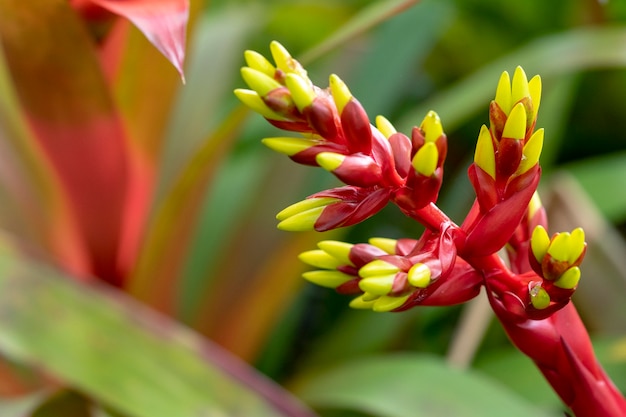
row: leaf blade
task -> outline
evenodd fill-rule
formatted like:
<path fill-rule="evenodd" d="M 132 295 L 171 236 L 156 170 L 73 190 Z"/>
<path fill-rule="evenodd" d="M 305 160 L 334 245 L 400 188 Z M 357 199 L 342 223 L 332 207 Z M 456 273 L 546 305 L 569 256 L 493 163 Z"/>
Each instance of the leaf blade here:
<path fill-rule="evenodd" d="M 4 237 L 0 237 L 0 350 L 12 358 L 43 366 L 54 374 L 97 399 L 131 416 L 161 417 L 213 415 L 282 416 L 313 416 L 310 412 L 291 396 L 216 346 L 170 320 L 158 315 L 118 292 L 101 287 L 81 285 L 56 271 L 25 257 Z"/>

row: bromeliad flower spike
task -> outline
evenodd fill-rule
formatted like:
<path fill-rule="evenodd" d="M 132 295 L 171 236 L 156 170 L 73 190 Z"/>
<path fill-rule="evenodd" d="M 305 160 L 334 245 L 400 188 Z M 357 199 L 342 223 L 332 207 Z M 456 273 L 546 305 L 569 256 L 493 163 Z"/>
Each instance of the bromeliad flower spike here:
<path fill-rule="evenodd" d="M 278 228 L 289 231 L 328 230 L 353 225 L 371 217 L 391 201 L 406 215 L 424 225 L 426 231 L 417 239 L 371 238 L 368 243 L 320 242 L 317 249 L 301 253 L 300 260 L 318 269 L 304 273 L 304 279 L 353 297 L 352 308 L 399 312 L 419 305 L 446 306 L 469 301 L 484 287 L 494 311 L 515 346 L 533 360 L 565 404 L 579 417 L 626 416 L 626 401 L 597 362 L 588 335 L 570 299 L 579 282 L 586 245 L 583 229 L 549 235 L 545 211 L 536 192 L 541 173 L 539 162 L 545 131 L 535 128 L 541 95 L 541 81 L 538 75 L 529 80 L 520 66 L 511 77 L 504 71 L 489 109 L 489 125 L 480 129 L 473 163 L 467 172 L 477 198 L 461 225 L 457 225 L 435 205 L 443 178 L 443 167 L 448 145 L 440 118 L 432 111 L 407 135 L 397 131 L 385 117 L 377 116 L 373 125 L 361 104 L 337 75 L 330 76 L 328 89 L 314 85 L 303 67 L 276 41 L 269 45 L 274 64 L 257 52 L 246 51 L 242 75 L 250 89 L 235 89 L 236 97 L 279 129 L 299 133 L 301 137 L 275 137 L 263 139 L 263 144 L 301 164 L 320 167 L 334 174 L 345 186 L 319 192 L 278 212 Z M 508 263 L 498 254 L 506 248 Z"/>

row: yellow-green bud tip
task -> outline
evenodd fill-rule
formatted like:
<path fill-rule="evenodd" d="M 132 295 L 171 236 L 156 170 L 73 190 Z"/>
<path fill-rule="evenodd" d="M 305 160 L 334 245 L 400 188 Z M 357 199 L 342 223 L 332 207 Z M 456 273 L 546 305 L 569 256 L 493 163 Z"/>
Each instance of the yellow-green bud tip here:
<path fill-rule="evenodd" d="M 383 116 L 382 115 L 378 115 L 375 120 L 376 126 L 379 131 L 387 138 L 388 138 L 393 134 L 397 132 L 397 131 L 390 121 Z"/>
<path fill-rule="evenodd" d="M 312 85 L 309 81 L 294 73 L 286 74 L 285 80 L 286 86 L 290 90 L 292 98 L 298 109 L 301 112 L 312 104 L 316 97 L 316 95 Z"/>
<path fill-rule="evenodd" d="M 546 290 L 539 285 L 537 285 L 530 289 L 530 295 L 531 303 L 536 309 L 541 310 L 547 308 L 550 304 L 550 297 Z"/>
<path fill-rule="evenodd" d="M 433 175 L 437 167 L 439 155 L 437 147 L 434 142 L 426 142 L 417 152 L 413 158 L 412 163 L 413 168 L 420 174 L 424 176 L 429 177 Z"/>
<path fill-rule="evenodd" d="M 410 284 L 418 288 L 426 288 L 430 284 L 431 278 L 431 272 L 427 265 L 422 263 L 418 263 L 413 265 L 408 272 L 408 280 Z"/>
<path fill-rule="evenodd" d="M 356 309 L 372 309 L 373 306 L 378 297 L 371 299 L 370 298 L 372 297 L 366 297 L 366 294 L 365 294 L 353 299 L 349 304 L 350 307 Z"/>
<path fill-rule="evenodd" d="M 338 241 L 330 240 L 326 240 L 318 243 L 318 247 L 325 252 L 339 261 L 341 265 L 353 265 L 352 261 L 351 261 L 349 256 L 352 249 L 354 245 L 349 243 Z"/>
<path fill-rule="evenodd" d="M 387 296 L 382 296 L 375 301 L 371 309 L 376 312 L 387 312 L 393 310 L 402 306 L 408 299 L 409 295 L 399 297 Z"/>
<path fill-rule="evenodd" d="M 553 238 L 547 251 L 551 257 L 559 261 L 567 262 L 571 264 L 577 260 L 583 252 L 585 247 L 584 239 L 585 239 L 583 228 L 578 228 L 570 233 L 565 232 L 558 234 Z"/>
<path fill-rule="evenodd" d="M 513 105 L 525 97 L 530 97 L 529 85 L 526 74 L 521 66 L 517 66 L 515 70 L 512 80 L 511 95 L 511 101 L 512 105 Z"/>
<path fill-rule="evenodd" d="M 475 164 L 488 174 L 491 178 L 495 179 L 496 173 L 495 152 L 492 138 L 489 130 L 486 125 L 483 125 L 480 131 L 476 147 L 474 158 Z"/>
<path fill-rule="evenodd" d="M 241 102 L 252 110 L 258 113 L 267 119 L 274 120 L 286 120 L 286 118 L 280 115 L 269 108 L 261 98 L 257 92 L 252 90 L 246 89 L 237 89 L 233 92 Z"/>
<path fill-rule="evenodd" d="M 337 169 L 342 164 L 346 157 L 345 155 L 340 154 L 332 152 L 322 152 L 316 155 L 315 159 L 319 166 L 326 170 L 331 172 Z"/>
<path fill-rule="evenodd" d="M 359 287 L 362 291 L 377 295 L 386 295 L 392 291 L 393 284 L 395 280 L 395 273 L 393 274 L 383 275 L 379 275 L 371 277 L 361 279 L 359 282 Z"/>
<path fill-rule="evenodd" d="M 323 207 L 334 203 L 340 201 L 338 198 L 324 197 L 320 198 L 309 198 L 293 204 L 284 209 L 276 215 L 276 219 L 280 221 L 285 220 L 295 215 L 309 210 L 314 208 Z"/>
<path fill-rule="evenodd" d="M 526 112 L 523 103 L 519 103 L 514 106 L 509 115 L 506 122 L 503 130 L 502 137 L 520 140 L 525 137 L 527 120 L 526 117 Z"/>
<path fill-rule="evenodd" d="M 246 62 L 248 66 L 256 70 L 260 71 L 269 76 L 273 78 L 275 73 L 276 69 L 264 56 L 257 52 L 252 50 L 246 50 L 244 53 L 244 57 Z"/>
<path fill-rule="evenodd" d="M 303 151 L 317 144 L 318 143 L 314 140 L 302 138 L 278 137 L 268 138 L 262 139 L 262 143 L 266 146 L 275 151 L 286 155 L 291 156 Z"/>
<path fill-rule="evenodd" d="M 312 250 L 301 253 L 298 257 L 301 261 L 307 264 L 318 268 L 332 270 L 336 269 L 338 266 L 342 265 L 342 262 L 333 256 L 321 249 Z"/>
<path fill-rule="evenodd" d="M 554 281 L 554 285 L 560 288 L 567 289 L 571 290 L 576 288 L 580 279 L 581 275 L 581 271 L 580 271 L 579 267 L 573 267 L 566 270 L 558 279 Z"/>
<path fill-rule="evenodd" d="M 395 254 L 396 250 L 397 240 L 393 239 L 385 238 L 369 238 L 368 243 L 384 251 L 389 254 Z"/>
<path fill-rule="evenodd" d="M 420 127 L 424 133 L 426 142 L 434 142 L 443 134 L 443 130 L 441 122 L 439 117 L 437 113 L 433 111 L 429 111 L 421 123 Z"/>
<path fill-rule="evenodd" d="M 520 175 L 526 172 L 538 163 L 541 153 L 543 145 L 544 137 L 544 128 L 535 131 L 523 148 L 523 158 L 517 170 Z"/>
<path fill-rule="evenodd" d="M 332 74 L 329 78 L 329 82 L 332 96 L 336 106 L 338 113 L 341 114 L 345 106 L 353 97 L 346 84 L 336 75 Z"/>
<path fill-rule="evenodd" d="M 275 62 L 277 67 L 286 73 L 291 72 L 293 68 L 292 57 L 288 51 L 283 45 L 276 41 L 272 41 L 270 44 L 270 51 Z"/>
<path fill-rule="evenodd" d="M 573 230 L 570 236 L 572 249 L 570 254 L 570 258 L 568 259 L 569 263 L 574 263 L 580 256 L 583 252 L 585 248 L 585 237 L 584 230 L 580 227 Z"/>
<path fill-rule="evenodd" d="M 336 270 L 331 271 L 325 270 L 319 270 L 315 271 L 309 271 L 302 274 L 303 278 L 310 282 L 323 287 L 330 288 L 335 288 L 349 281 L 354 278 L 354 277 Z"/>
<path fill-rule="evenodd" d="M 280 230 L 291 231 L 307 231 L 314 230 L 315 224 L 327 206 L 341 200 L 333 198 L 310 198 L 294 204 L 286 208 L 277 214 L 276 218 L 280 221 L 277 226 Z"/>
<path fill-rule="evenodd" d="M 504 113 L 508 115 L 511 109 L 511 85 L 509 73 L 505 70 L 501 75 L 496 90 L 495 101 Z"/>
<path fill-rule="evenodd" d="M 537 262 L 541 263 L 543 259 L 547 252 L 550 245 L 550 238 L 546 230 L 543 226 L 539 225 L 540 226 L 536 226 L 532 233 L 531 238 L 531 249 L 534 256 Z"/>
<path fill-rule="evenodd" d="M 359 272 L 359 276 L 363 278 L 385 275 L 398 273 L 399 269 L 396 265 L 390 263 L 379 259 L 375 259 L 367 264 L 360 268 Z"/>
<path fill-rule="evenodd" d="M 244 80 L 252 90 L 256 91 L 259 95 L 263 97 L 273 90 L 282 87 L 280 83 L 271 77 L 264 73 L 258 70 L 248 67 L 243 67 L 241 70 L 241 75 Z"/>
<path fill-rule="evenodd" d="M 542 209 L 543 206 L 539 195 L 537 191 L 535 191 L 529 203 L 528 208 L 528 218 L 532 219 L 532 218 L 538 211 Z"/>
<path fill-rule="evenodd" d="M 533 114 L 531 119 L 536 120 L 541 100 L 542 85 L 540 76 L 536 75 L 529 81 L 528 85 L 533 108 Z"/>
<path fill-rule="evenodd" d="M 322 213 L 326 206 L 321 207 L 316 207 L 299 213 L 279 222 L 277 226 L 278 229 L 286 231 L 310 231 L 314 230 L 315 223 Z"/>

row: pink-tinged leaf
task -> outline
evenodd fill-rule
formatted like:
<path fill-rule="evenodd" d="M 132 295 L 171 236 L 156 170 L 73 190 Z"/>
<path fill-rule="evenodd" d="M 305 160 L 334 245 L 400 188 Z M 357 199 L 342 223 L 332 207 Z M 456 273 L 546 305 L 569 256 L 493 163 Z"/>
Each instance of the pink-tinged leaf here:
<path fill-rule="evenodd" d="M 178 74 L 170 63 L 153 47 L 142 33 L 127 21 L 119 19 L 109 32 L 106 39 L 99 49 L 102 66 L 114 87 L 116 99 L 135 148 L 151 166 L 155 166 L 161 159 L 168 123 L 170 119 L 174 100 L 181 86 Z M 191 4 L 188 26 L 189 34 L 194 33 L 198 19 L 204 10 L 203 1 L 198 0 Z M 186 69 L 187 78 L 193 77 L 193 61 Z M 203 114 L 211 114 L 202 107 Z M 190 53 L 186 53 L 187 60 Z"/>
<path fill-rule="evenodd" d="M 90 35 L 66 1 L 33 0 L 26 3 L 16 0 L 0 2 L 0 34 L 17 95 L 37 142 L 54 170 L 69 201 L 71 215 L 75 218 L 91 263 L 90 273 L 118 286 L 124 278 L 125 268 L 118 264 L 118 251 L 122 233 L 121 226 L 126 216 L 129 175 L 129 166 L 126 134 L 110 96 Z"/>
<path fill-rule="evenodd" d="M 68 211 L 67 202 L 54 171 L 39 148 L 22 115 L 18 100 L 12 86 L 4 56 L 0 54 L 0 141 L 0 188 L 1 214 L 0 227 L 13 233 L 41 256 L 54 263 L 61 264 L 77 275 L 84 276 L 87 269 L 86 259 L 77 230 L 75 222 Z"/>
<path fill-rule="evenodd" d="M 227 119 L 223 121 L 221 128 L 207 136 L 198 151 L 183 169 L 154 211 L 137 263 L 128 284 L 127 291 L 163 313 L 174 314 L 177 282 L 187 249 L 195 227 L 198 213 L 202 207 L 201 201 L 203 192 L 219 164 L 215 162 L 221 159 L 235 138 L 238 130 L 247 114 L 245 108 L 241 107 L 231 113 Z"/>
<path fill-rule="evenodd" d="M 115 0 L 76 0 L 72 2 L 74 6 L 80 9 L 89 11 L 92 15 L 96 12 L 88 6 L 98 6 L 110 12 L 130 20 L 148 39 L 176 68 L 184 81 L 183 68 L 186 40 L 186 27 L 189 17 L 189 0 L 127 0 L 123 1 Z"/>
<path fill-rule="evenodd" d="M 61 382 L 72 386 L 74 390 L 115 411 L 115 415 L 162 417 L 187 416 L 314 417 L 314 413 L 286 391 L 222 348 L 172 320 L 160 315 L 118 290 L 96 283 L 85 285 L 54 269 L 35 261 L 23 253 L 6 236 L 0 236 L 0 352 L 8 358 L 44 370 Z M 35 416 L 61 415 L 66 416 L 84 415 L 69 411 L 59 414 L 49 414 L 40 410 Z"/>

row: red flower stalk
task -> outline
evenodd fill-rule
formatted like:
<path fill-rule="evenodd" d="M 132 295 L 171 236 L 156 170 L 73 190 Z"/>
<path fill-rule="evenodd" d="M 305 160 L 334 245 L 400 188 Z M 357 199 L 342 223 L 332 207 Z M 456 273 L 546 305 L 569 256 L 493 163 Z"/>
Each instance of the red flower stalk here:
<path fill-rule="evenodd" d="M 534 131 L 541 93 L 541 81 L 537 75 L 529 81 L 519 66 L 511 79 L 504 71 L 489 109 L 490 127 L 483 126 L 479 134 L 474 162 L 467 171 L 477 199 L 460 226 L 453 223 L 435 204 L 443 177 L 443 167 L 448 145 L 439 117 L 431 111 L 409 137 L 396 131 L 388 120 L 379 115 L 372 126 L 363 108 L 336 74 L 331 76 L 329 89 L 315 87 L 298 62 L 276 41 L 270 45 L 276 66 L 257 53 L 248 51 L 242 74 L 251 90 L 236 89 L 236 96 L 278 128 L 300 133 L 302 137 L 277 137 L 264 139 L 264 144 L 302 164 L 323 167 L 347 185 L 316 193 L 278 213 L 279 228 L 286 230 L 326 230 L 353 225 L 373 215 L 391 201 L 407 215 L 427 227 L 420 239 L 370 239 L 369 243 L 351 244 L 334 241 L 320 241 L 317 249 L 300 254 L 301 260 L 319 269 L 304 273 L 304 279 L 354 297 L 350 304 L 354 308 L 399 312 L 418 305 L 452 305 L 471 300 L 484 285 L 493 309 L 514 345 L 535 363 L 566 405 L 578 416 L 626 416 L 626 401 L 608 378 L 595 358 L 589 336 L 570 300 L 581 276 L 580 266 L 587 248 L 581 228 L 548 236 L 546 215 L 536 192 L 541 172 L 539 161 L 544 134 L 542 129 Z M 509 265 L 497 253 L 506 246 Z"/>

